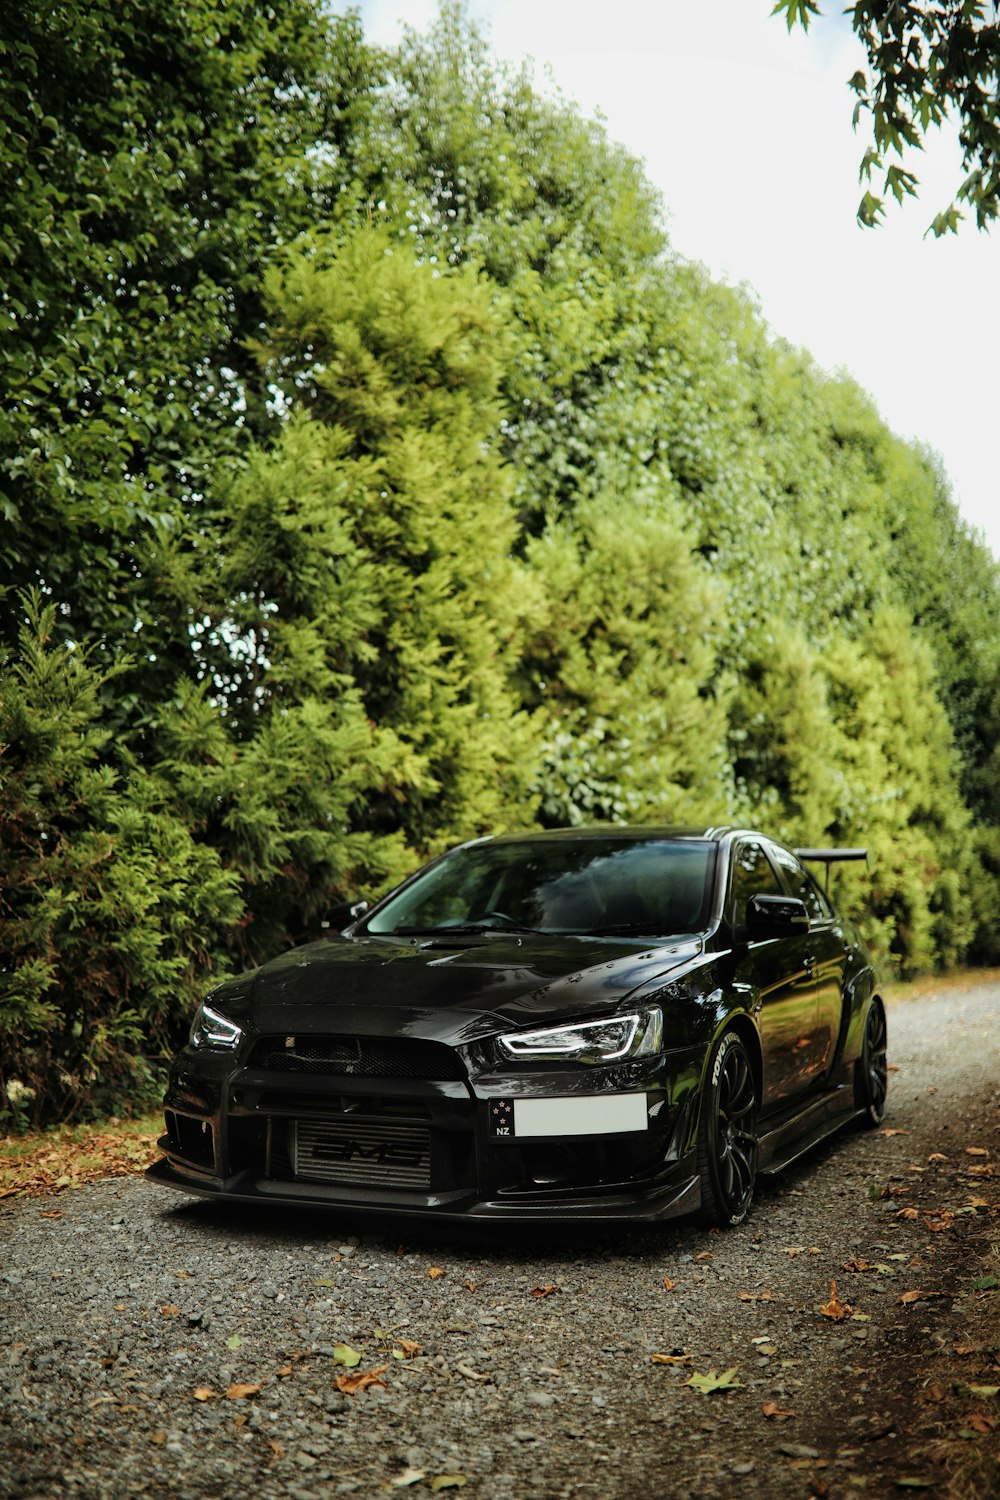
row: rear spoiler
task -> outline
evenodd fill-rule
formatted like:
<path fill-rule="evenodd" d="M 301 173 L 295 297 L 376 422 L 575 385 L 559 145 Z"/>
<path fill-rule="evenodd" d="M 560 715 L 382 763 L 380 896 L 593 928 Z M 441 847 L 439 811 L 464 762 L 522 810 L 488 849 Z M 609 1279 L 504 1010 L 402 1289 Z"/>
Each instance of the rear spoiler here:
<path fill-rule="evenodd" d="M 826 887 L 829 888 L 830 866 L 834 863 L 844 861 L 866 861 L 870 869 L 872 865 L 872 860 L 869 848 L 797 848 L 793 851 L 800 860 L 826 864 Z"/>

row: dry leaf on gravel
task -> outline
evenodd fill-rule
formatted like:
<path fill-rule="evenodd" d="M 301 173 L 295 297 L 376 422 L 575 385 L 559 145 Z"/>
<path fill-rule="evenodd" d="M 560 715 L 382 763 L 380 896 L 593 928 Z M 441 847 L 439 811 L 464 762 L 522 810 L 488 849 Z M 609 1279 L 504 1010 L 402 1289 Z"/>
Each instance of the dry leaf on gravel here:
<path fill-rule="evenodd" d="M 770 1289 L 765 1289 L 759 1292 L 739 1292 L 738 1299 L 744 1302 L 750 1302 L 759 1301 L 770 1302 L 776 1300 L 775 1296 Z"/>
<path fill-rule="evenodd" d="M 421 1481 L 425 1475 L 425 1471 L 412 1467 L 408 1467 L 399 1474 L 389 1480 L 389 1486 L 397 1488 L 402 1488 L 411 1486 Z"/>
<path fill-rule="evenodd" d="M 899 1209 L 897 1217 L 909 1220 L 916 1220 L 919 1216 L 919 1212 L 916 1208 L 910 1207 Z"/>
<path fill-rule="evenodd" d="M 465 1286 L 470 1293 L 475 1293 L 477 1289 L 477 1283 L 473 1280 L 465 1280 Z"/>
<path fill-rule="evenodd" d="M 674 1366 L 691 1364 L 691 1356 L 686 1353 L 676 1353 L 672 1354 L 658 1353 L 651 1354 L 651 1361 L 655 1364 L 660 1364 Z"/>
<path fill-rule="evenodd" d="M 828 1302 L 820 1306 L 818 1310 L 820 1315 L 833 1321 L 841 1321 L 851 1316 L 854 1310 L 850 1304 L 844 1303 L 840 1300 L 837 1291 L 836 1281 L 832 1279 L 830 1289 L 830 1298 Z"/>
<path fill-rule="evenodd" d="M 435 1265 L 433 1265 L 428 1268 L 428 1274 L 431 1279 L 435 1280 L 447 1274 L 446 1269 Z"/>
<path fill-rule="evenodd" d="M 198 1387 L 193 1392 L 193 1398 L 201 1402 L 217 1399 L 217 1393 L 209 1387 Z"/>
<path fill-rule="evenodd" d="M 670 1291 L 675 1289 L 675 1283 L 669 1276 L 665 1276 L 661 1279 L 665 1290 Z"/>
<path fill-rule="evenodd" d="M 248 1399 L 259 1395 L 263 1388 L 263 1383 L 235 1383 L 230 1385 L 225 1394 L 227 1399 L 233 1400 Z"/>
<path fill-rule="evenodd" d="M 695 1263 L 700 1263 L 708 1261 L 713 1258 L 713 1253 L 707 1250 L 703 1250 L 695 1254 L 693 1258 Z"/>
<path fill-rule="evenodd" d="M 159 1309 L 160 1314 L 164 1316 L 175 1317 L 181 1315 L 181 1308 L 175 1304 L 170 1303 L 162 1305 Z"/>
<path fill-rule="evenodd" d="M 359 1372 L 355 1374 L 340 1374 L 335 1377 L 335 1385 L 343 1394 L 353 1395 L 362 1390 L 375 1386 L 388 1388 L 386 1382 L 380 1377 L 388 1369 L 388 1365 L 383 1365 L 366 1372 Z"/>
<path fill-rule="evenodd" d="M 921 1301 L 937 1299 L 944 1297 L 949 1294 L 939 1290 L 926 1290 L 914 1289 L 904 1293 L 897 1299 L 900 1304 L 908 1305 Z"/>
<path fill-rule="evenodd" d="M 533 1287 L 531 1290 L 531 1296 L 538 1298 L 543 1298 L 558 1292 L 562 1289 L 556 1284 L 545 1284 L 547 1285 Z"/>
<path fill-rule="evenodd" d="M 781 1420 L 793 1417 L 795 1415 L 794 1411 L 782 1408 L 777 1402 L 767 1402 L 763 1404 L 761 1409 L 764 1417 Z"/>
<path fill-rule="evenodd" d="M 974 1146 L 968 1146 L 964 1148 L 966 1155 L 978 1157 L 988 1157 L 989 1151 L 985 1148 Z"/>
<path fill-rule="evenodd" d="M 270 1437 L 267 1441 L 267 1445 L 270 1449 L 274 1457 L 279 1457 L 283 1456 L 285 1450 L 282 1444 L 279 1440 Z"/>
<path fill-rule="evenodd" d="M 401 1359 L 410 1359 L 420 1352 L 422 1347 L 418 1342 L 400 1337 L 395 1340 L 396 1347 L 392 1350 L 394 1357 Z"/>
<path fill-rule="evenodd" d="M 738 1372 L 736 1367 L 732 1367 L 718 1375 L 714 1370 L 704 1375 L 693 1373 L 683 1385 L 693 1387 L 703 1394 L 709 1394 L 719 1391 L 726 1391 L 743 1388 L 743 1384 L 735 1378 Z"/>

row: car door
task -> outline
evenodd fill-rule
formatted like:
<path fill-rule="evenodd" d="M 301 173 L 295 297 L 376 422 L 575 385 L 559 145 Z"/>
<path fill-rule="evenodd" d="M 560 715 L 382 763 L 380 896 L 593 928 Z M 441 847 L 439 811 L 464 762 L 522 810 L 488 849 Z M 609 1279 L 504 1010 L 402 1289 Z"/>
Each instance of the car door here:
<path fill-rule="evenodd" d="M 745 837 L 735 842 L 731 852 L 726 915 L 733 934 L 736 984 L 756 991 L 754 1010 L 759 1025 L 763 1057 L 762 1115 L 782 1108 L 811 1087 L 817 1071 L 814 968 L 809 964 L 811 932 L 791 937 L 752 939 L 746 922 L 747 902 L 757 894 L 787 895 L 761 838 Z"/>
<path fill-rule="evenodd" d="M 806 955 L 813 973 L 816 995 L 816 1007 L 814 1037 L 815 1064 L 817 1079 L 826 1078 L 835 1061 L 842 1027 L 844 1004 L 843 996 L 849 950 L 841 924 L 816 881 L 791 852 L 777 845 L 770 845 L 769 850 L 787 893 L 804 901 L 810 918 L 808 950 Z"/>

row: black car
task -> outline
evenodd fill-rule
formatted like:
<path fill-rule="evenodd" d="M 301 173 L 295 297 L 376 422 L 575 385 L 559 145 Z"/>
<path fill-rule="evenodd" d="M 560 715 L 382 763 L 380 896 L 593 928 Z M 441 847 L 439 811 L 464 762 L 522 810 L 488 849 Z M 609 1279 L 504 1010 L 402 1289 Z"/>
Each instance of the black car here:
<path fill-rule="evenodd" d="M 874 1126 L 882 1119 L 886 1095 L 886 1017 L 871 960 L 797 855 L 761 833 L 739 829 L 604 828 L 480 838 L 427 865 L 370 910 L 355 907 L 353 924 L 215 988 L 197 1012 L 189 1041 L 170 1070 L 162 1160 L 149 1170 L 153 1180 L 207 1196 L 425 1216 L 504 1220 L 655 1220 L 699 1210 L 711 1223 L 739 1225 L 751 1206 L 757 1173 L 775 1171 L 850 1119 Z M 802 850 L 808 861 L 862 856 L 864 850 Z"/>

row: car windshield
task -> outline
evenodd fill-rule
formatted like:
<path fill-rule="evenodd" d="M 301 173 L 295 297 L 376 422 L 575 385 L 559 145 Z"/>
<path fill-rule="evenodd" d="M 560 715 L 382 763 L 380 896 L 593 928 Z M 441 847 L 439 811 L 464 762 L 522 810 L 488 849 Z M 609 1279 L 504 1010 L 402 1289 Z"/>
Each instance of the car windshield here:
<path fill-rule="evenodd" d="M 704 930 L 708 911 L 715 845 L 702 839 L 627 839 L 611 835 L 535 841 L 486 842 L 456 850 L 423 872 L 391 898 L 359 929 L 372 934 L 414 935 L 463 929 L 602 935 L 675 936 Z"/>

